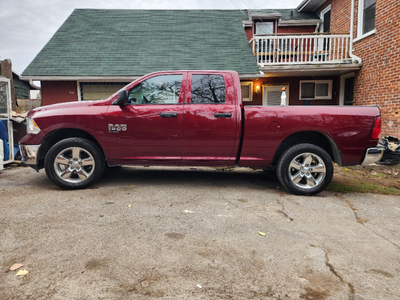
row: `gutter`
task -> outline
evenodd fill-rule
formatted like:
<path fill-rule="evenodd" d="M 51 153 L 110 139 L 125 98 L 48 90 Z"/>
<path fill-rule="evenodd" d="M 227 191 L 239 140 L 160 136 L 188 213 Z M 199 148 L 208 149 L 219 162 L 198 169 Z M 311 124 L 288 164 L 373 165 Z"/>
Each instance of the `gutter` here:
<path fill-rule="evenodd" d="M 351 0 L 351 12 L 350 31 L 350 40 L 349 55 L 353 60 L 353 62 L 357 62 L 360 64 L 362 64 L 362 59 L 359 57 L 353 54 L 353 44 L 354 18 L 354 10 L 355 0 Z"/>
<path fill-rule="evenodd" d="M 35 84 L 33 81 L 34 80 L 29 80 L 29 83 L 31 87 L 37 90 L 41 90 L 41 87 L 36 85 Z"/>
<path fill-rule="evenodd" d="M 144 75 L 138 76 L 84 76 L 34 76 L 28 75 L 30 76 L 21 76 L 20 79 L 28 81 L 73 81 L 88 82 L 92 81 L 107 82 L 131 82 L 143 76 Z"/>
<path fill-rule="evenodd" d="M 305 1 L 301 1 L 303 2 L 299 4 L 297 8 L 297 12 L 298 10 L 299 12 L 303 10 L 305 7 L 311 0 L 303 0 Z"/>

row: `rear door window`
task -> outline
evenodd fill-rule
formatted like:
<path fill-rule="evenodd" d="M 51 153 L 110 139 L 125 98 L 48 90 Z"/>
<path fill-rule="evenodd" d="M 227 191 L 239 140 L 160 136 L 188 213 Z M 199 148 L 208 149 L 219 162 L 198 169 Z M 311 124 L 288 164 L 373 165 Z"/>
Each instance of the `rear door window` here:
<path fill-rule="evenodd" d="M 191 103 L 200 104 L 216 104 L 225 103 L 226 99 L 226 90 L 224 78 L 222 75 L 203 74 L 199 75 L 192 75 L 191 98 Z"/>

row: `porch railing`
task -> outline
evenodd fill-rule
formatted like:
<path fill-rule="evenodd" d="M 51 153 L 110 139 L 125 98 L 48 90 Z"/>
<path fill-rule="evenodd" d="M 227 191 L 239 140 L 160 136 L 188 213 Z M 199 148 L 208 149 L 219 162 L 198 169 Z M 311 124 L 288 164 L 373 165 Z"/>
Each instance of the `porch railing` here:
<path fill-rule="evenodd" d="M 346 34 L 313 34 L 311 35 L 304 34 L 300 35 L 256 35 L 250 42 L 253 48 L 253 52 L 260 66 L 291 64 L 321 64 L 344 63 L 346 59 L 349 59 L 349 47 L 350 35 Z"/>

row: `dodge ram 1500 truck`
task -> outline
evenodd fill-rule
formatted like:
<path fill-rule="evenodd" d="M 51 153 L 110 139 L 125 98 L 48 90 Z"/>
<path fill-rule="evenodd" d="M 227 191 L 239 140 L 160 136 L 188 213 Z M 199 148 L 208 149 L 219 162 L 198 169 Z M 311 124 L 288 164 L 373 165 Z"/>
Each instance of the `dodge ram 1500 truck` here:
<path fill-rule="evenodd" d="M 342 165 L 353 165 L 373 163 L 381 158 L 383 150 L 376 147 L 381 128 L 380 111 L 378 107 L 288 106 L 243 106 L 239 75 L 232 71 L 166 71 L 148 74 L 129 84 L 106 100 L 73 102 L 40 107 L 29 112 L 27 120 L 27 135 L 19 142 L 24 163 L 38 170 L 44 168 L 51 181 L 63 189 L 87 188 L 101 177 L 106 166 L 133 165 L 206 166 L 241 166 L 255 168 L 276 168 L 277 176 L 283 186 L 295 194 L 312 195 L 320 192 L 326 188 L 333 176 L 333 162 Z"/>

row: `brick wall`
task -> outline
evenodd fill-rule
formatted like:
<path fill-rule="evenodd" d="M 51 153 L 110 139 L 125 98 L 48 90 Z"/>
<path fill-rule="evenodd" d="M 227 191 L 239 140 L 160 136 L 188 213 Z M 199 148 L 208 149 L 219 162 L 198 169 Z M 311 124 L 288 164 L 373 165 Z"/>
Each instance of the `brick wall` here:
<path fill-rule="evenodd" d="M 328 1 L 318 9 L 317 13 L 320 14 L 322 10 L 326 8 L 329 5 L 331 5 L 331 24 L 330 28 L 331 33 L 337 33 L 337 34 L 341 33 L 350 34 L 350 26 L 351 16 L 350 14 L 351 0 L 339 0 L 333 1 Z"/>
<path fill-rule="evenodd" d="M 383 119 L 382 130 L 382 136 L 392 135 L 400 138 L 400 16 L 400 0 L 376 0 L 376 11 L 375 26 L 376 34 L 354 42 L 353 47 L 353 54 L 361 58 L 363 64 L 361 70 L 355 73 L 354 101 L 354 105 L 379 105 L 381 109 Z M 332 0 L 326 2 L 318 9 L 317 14 L 329 5 L 331 5 L 331 33 L 350 33 L 351 9 L 351 0 Z M 353 39 L 357 39 L 358 0 L 355 0 L 354 13 Z"/>
<path fill-rule="evenodd" d="M 391 135 L 400 138 L 400 16 L 400 0 L 376 0 L 376 11 L 375 26 L 376 34 L 355 42 L 353 48 L 353 53 L 363 59 L 363 65 L 360 71 L 356 72 L 355 80 L 354 101 L 354 105 L 379 105 L 381 108 L 383 120 L 382 128 L 384 136 Z M 355 9 L 355 23 L 357 23 L 358 1 L 356 0 Z M 355 25 L 354 30 L 354 38 L 357 38 L 357 28 Z"/>

